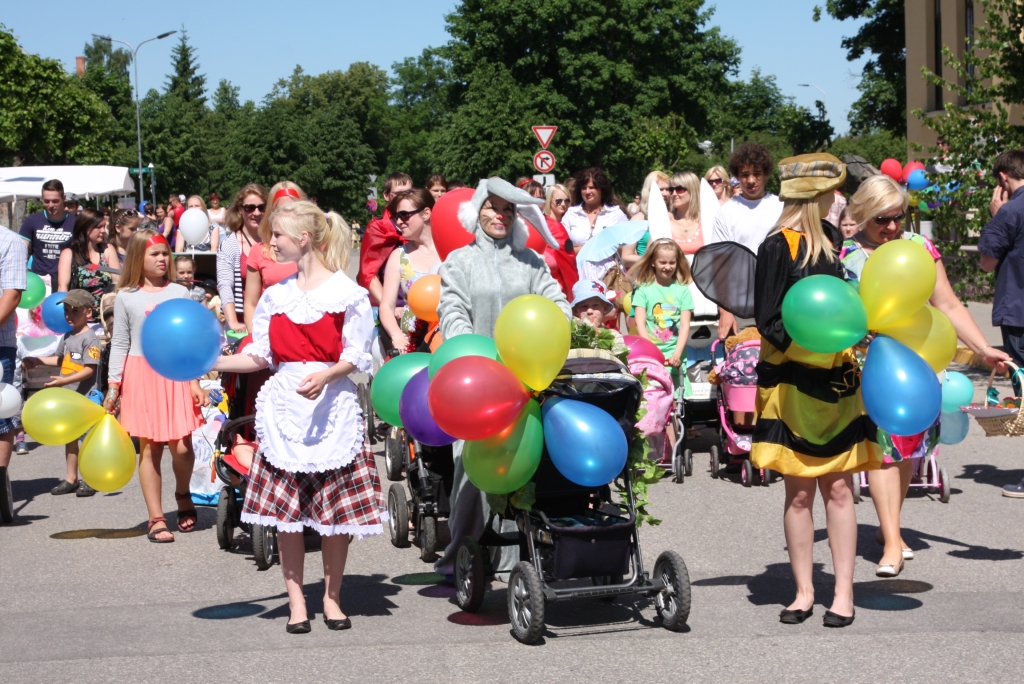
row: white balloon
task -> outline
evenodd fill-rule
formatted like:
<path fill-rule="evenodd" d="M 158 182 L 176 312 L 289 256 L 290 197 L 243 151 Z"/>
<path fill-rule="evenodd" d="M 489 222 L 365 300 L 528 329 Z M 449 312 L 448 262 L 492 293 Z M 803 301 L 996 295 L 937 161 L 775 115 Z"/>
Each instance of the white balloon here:
<path fill-rule="evenodd" d="M 19 413 L 22 407 L 22 397 L 20 391 L 12 385 L 4 383 L 0 383 L 0 418 L 5 419 L 11 418 Z"/>
<path fill-rule="evenodd" d="M 206 212 L 198 208 L 193 208 L 185 211 L 181 216 L 179 223 L 179 230 L 187 243 L 195 245 L 201 244 L 205 241 L 210 229 L 210 221 Z"/>

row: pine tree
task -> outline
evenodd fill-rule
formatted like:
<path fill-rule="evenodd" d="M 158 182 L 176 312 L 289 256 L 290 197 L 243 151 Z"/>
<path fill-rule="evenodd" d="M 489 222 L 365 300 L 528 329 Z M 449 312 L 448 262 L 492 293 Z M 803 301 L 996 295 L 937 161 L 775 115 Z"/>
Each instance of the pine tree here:
<path fill-rule="evenodd" d="M 172 52 L 172 61 L 174 73 L 169 75 L 166 87 L 166 93 L 180 97 L 185 103 L 196 103 L 204 106 L 206 102 L 205 91 L 206 79 L 205 75 L 198 73 L 199 65 L 196 60 L 196 51 L 188 42 L 187 30 L 182 26 L 179 35 L 179 41 Z"/>

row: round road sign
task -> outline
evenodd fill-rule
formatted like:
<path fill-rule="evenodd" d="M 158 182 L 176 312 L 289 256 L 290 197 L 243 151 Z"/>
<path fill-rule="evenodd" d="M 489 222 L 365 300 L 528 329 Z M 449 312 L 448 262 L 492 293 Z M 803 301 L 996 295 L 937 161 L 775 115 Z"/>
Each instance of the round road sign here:
<path fill-rule="evenodd" d="M 535 168 L 539 173 L 549 173 L 556 167 L 556 159 L 552 152 L 546 150 L 542 150 L 535 154 L 533 161 Z"/>

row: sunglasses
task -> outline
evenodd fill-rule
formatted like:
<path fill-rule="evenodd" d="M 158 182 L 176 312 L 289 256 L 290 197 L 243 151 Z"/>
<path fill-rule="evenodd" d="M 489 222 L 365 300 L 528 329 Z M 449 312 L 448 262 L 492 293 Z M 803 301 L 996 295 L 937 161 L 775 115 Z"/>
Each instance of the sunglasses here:
<path fill-rule="evenodd" d="M 713 179 L 707 179 L 708 184 L 714 187 L 723 184 L 724 180 L 719 178 L 715 178 Z"/>
<path fill-rule="evenodd" d="M 412 211 L 396 211 L 393 215 L 395 219 L 400 221 L 407 222 L 411 217 L 420 213 L 425 209 L 425 207 Z"/>
<path fill-rule="evenodd" d="M 557 206 L 561 206 L 563 205 L 567 206 L 571 203 L 569 199 L 555 199 L 554 201 L 553 199 L 553 204 Z"/>
<path fill-rule="evenodd" d="M 685 193 L 690 191 L 684 186 L 671 186 L 668 188 L 671 193 L 676 193 L 680 194 Z"/>
<path fill-rule="evenodd" d="M 873 221 L 880 226 L 885 226 L 891 223 L 899 224 L 905 219 L 906 215 L 904 212 L 893 216 L 879 216 L 874 218 Z"/>
<path fill-rule="evenodd" d="M 264 213 L 266 209 L 266 204 L 265 203 L 261 204 L 246 204 L 242 205 L 242 209 L 247 213 L 252 213 L 257 212 Z"/>

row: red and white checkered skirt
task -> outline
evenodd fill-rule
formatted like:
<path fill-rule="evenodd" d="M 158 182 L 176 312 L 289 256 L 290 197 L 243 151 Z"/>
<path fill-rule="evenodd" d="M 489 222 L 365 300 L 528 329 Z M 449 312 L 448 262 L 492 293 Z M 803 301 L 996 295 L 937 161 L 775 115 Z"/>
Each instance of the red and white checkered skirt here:
<path fill-rule="evenodd" d="M 360 538 L 382 533 L 388 514 L 382 498 L 380 484 L 372 454 L 363 452 L 355 457 L 348 465 L 332 470 L 308 473 L 287 471 L 276 468 L 259 455 L 254 458 L 241 515 L 242 522 L 274 527 L 281 532 L 301 532 L 304 526 L 311 527 L 324 536 L 350 534 Z"/>

